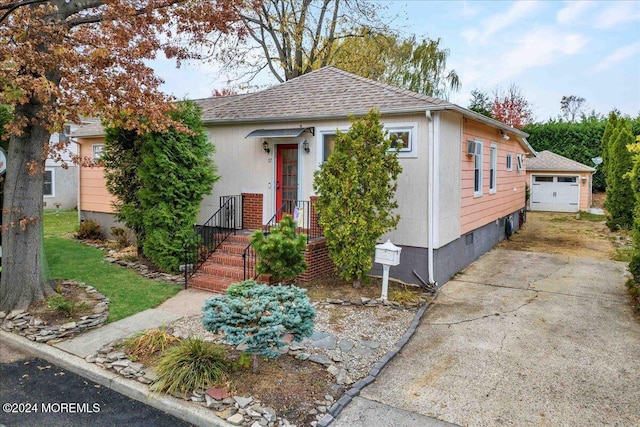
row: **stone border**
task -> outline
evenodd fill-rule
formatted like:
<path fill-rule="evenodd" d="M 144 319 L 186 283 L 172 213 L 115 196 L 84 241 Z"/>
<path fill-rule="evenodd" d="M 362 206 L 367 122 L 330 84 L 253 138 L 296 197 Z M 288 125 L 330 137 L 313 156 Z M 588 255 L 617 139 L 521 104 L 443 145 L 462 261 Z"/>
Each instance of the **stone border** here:
<path fill-rule="evenodd" d="M 110 299 L 101 294 L 93 287 L 81 282 L 69 281 L 63 281 L 61 285 L 71 285 L 84 288 L 87 293 L 95 299 L 99 301 L 93 310 L 93 314 L 80 317 L 78 321 L 73 321 L 60 325 L 47 325 L 45 322 L 24 310 L 16 310 L 12 311 L 8 314 L 0 311 L 1 328 L 6 331 L 18 334 L 36 342 L 43 342 L 51 345 L 68 338 L 88 330 L 96 328 L 106 323 L 109 312 Z"/>
<path fill-rule="evenodd" d="M 281 427 L 293 426 L 284 417 L 279 417 L 274 409 L 264 405 L 253 397 L 232 396 L 224 389 L 213 387 L 207 389 L 195 390 L 189 395 L 171 395 L 175 398 L 196 403 L 213 411 L 214 415 L 233 425 L 248 427 L 274 427 L 276 424 Z M 125 378 L 133 379 L 149 387 L 157 379 L 157 375 L 152 371 L 146 372 L 143 364 L 134 362 L 125 353 L 116 347 L 125 340 L 120 339 L 99 349 L 97 353 L 86 357 L 85 362 L 93 363 L 105 370 L 111 371 Z M 336 401 L 332 395 L 326 395 L 323 400 L 314 401 L 316 408 L 311 415 L 328 413 L 329 407 Z"/>
<path fill-rule="evenodd" d="M 347 390 L 343 396 L 335 403 L 331 407 L 326 415 L 315 424 L 315 427 L 328 427 L 337 417 L 348 404 L 352 401 L 353 397 L 357 397 L 365 387 L 374 382 L 379 374 L 384 368 L 402 349 L 408 342 L 414 334 L 424 314 L 431 303 L 425 303 L 417 312 L 412 322 L 407 330 L 398 343 L 372 367 L 368 376 L 354 383 L 351 389 Z"/>

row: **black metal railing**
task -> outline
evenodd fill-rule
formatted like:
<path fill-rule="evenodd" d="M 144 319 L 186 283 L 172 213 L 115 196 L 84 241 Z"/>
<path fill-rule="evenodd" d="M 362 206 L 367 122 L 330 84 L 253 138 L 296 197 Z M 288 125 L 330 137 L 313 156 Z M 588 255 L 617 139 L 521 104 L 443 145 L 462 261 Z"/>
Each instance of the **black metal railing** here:
<path fill-rule="evenodd" d="M 318 222 L 318 215 L 315 209 L 314 201 L 285 200 L 271 219 L 262 227 L 263 233 L 268 234 L 272 228 L 279 223 L 283 215 L 287 214 L 291 215 L 294 220 L 298 225 L 296 229 L 296 234 L 305 234 L 307 237 L 307 244 L 311 240 L 319 238 L 323 236 L 321 227 Z M 244 280 L 252 279 L 258 278 L 258 273 L 254 270 L 257 263 L 257 256 L 252 245 L 250 243 L 242 253 L 244 274 Z"/>
<path fill-rule="evenodd" d="M 184 254 L 184 261 L 181 267 L 184 271 L 185 287 L 188 280 L 217 248 L 226 240 L 228 236 L 242 229 L 242 195 L 236 195 L 232 196 L 220 196 L 220 207 L 203 225 L 194 225 L 194 233 L 191 239 L 183 243 Z"/>

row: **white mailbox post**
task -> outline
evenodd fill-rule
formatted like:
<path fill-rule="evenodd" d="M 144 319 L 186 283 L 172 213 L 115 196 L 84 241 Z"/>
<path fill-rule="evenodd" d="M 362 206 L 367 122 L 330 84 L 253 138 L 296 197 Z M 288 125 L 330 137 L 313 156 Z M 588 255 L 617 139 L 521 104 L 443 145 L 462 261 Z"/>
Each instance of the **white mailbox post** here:
<path fill-rule="evenodd" d="M 383 244 L 378 244 L 375 248 L 375 256 L 374 260 L 375 262 L 383 265 L 383 272 L 382 293 L 381 300 L 387 300 L 388 286 L 389 272 L 390 266 L 397 266 L 400 262 L 400 255 L 402 248 L 395 245 L 389 240 Z"/>

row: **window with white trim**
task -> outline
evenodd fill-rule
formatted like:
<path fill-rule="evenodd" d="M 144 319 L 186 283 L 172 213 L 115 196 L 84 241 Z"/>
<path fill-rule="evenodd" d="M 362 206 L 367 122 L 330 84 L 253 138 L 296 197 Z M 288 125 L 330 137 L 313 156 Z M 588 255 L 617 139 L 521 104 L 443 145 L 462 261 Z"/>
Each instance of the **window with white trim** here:
<path fill-rule="evenodd" d="M 490 150 L 490 166 L 489 189 L 489 194 L 495 194 L 497 190 L 497 151 L 498 151 L 496 143 L 491 143 Z"/>
<path fill-rule="evenodd" d="M 50 169 L 46 169 L 44 174 L 43 193 L 44 197 L 53 197 L 54 195 L 54 171 Z"/>
<path fill-rule="evenodd" d="M 516 158 L 517 162 L 516 169 L 517 167 L 517 171 L 521 171 L 523 167 L 522 165 L 523 161 L 522 156 L 521 154 L 517 154 Z"/>
<path fill-rule="evenodd" d="M 323 150 L 322 163 L 326 162 L 331 153 L 335 150 L 335 145 L 336 133 L 324 133 L 321 135 L 322 139 Z"/>
<path fill-rule="evenodd" d="M 392 145 L 390 151 L 397 151 L 399 157 L 412 157 L 416 155 L 415 146 L 415 131 L 417 124 L 412 123 L 410 124 L 396 124 L 384 127 L 388 133 L 388 137 L 392 140 Z"/>
<path fill-rule="evenodd" d="M 104 144 L 93 144 L 92 147 L 92 156 L 94 161 L 100 160 L 102 156 L 104 148 Z"/>
<path fill-rule="evenodd" d="M 508 171 L 512 171 L 512 157 L 513 157 L 511 153 L 510 153 L 506 155 L 506 170 Z"/>
<path fill-rule="evenodd" d="M 481 140 L 476 140 L 476 142 L 479 146 L 479 154 L 474 155 L 474 197 L 478 197 L 482 195 L 482 190 L 483 168 L 483 144 Z"/>

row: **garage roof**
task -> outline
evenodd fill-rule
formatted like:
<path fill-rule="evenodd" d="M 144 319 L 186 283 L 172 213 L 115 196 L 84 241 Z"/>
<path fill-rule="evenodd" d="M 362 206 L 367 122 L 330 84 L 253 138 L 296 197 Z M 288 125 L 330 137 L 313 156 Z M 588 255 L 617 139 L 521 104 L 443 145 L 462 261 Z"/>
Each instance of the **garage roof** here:
<path fill-rule="evenodd" d="M 547 150 L 539 152 L 537 156 L 527 159 L 527 163 L 526 167 L 527 171 L 556 171 L 579 172 L 595 172 L 596 169 L 570 159 L 559 155 Z"/>

